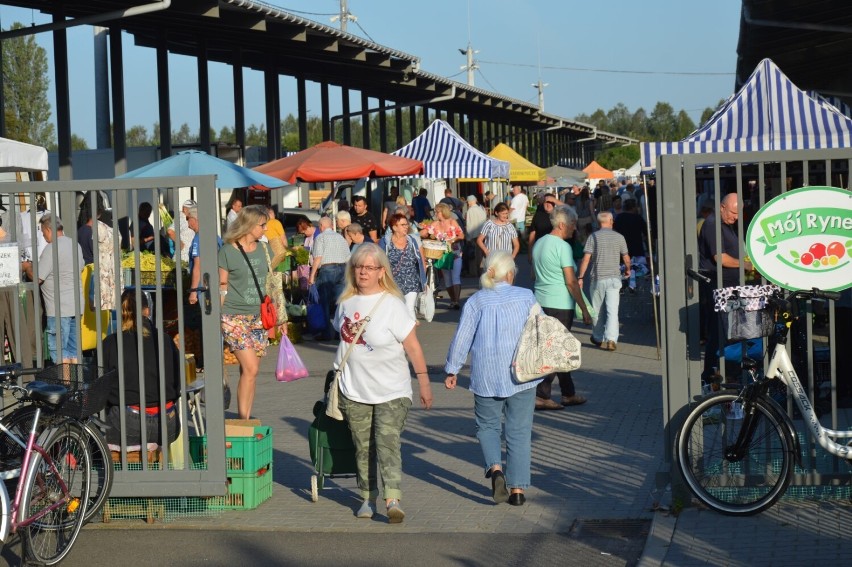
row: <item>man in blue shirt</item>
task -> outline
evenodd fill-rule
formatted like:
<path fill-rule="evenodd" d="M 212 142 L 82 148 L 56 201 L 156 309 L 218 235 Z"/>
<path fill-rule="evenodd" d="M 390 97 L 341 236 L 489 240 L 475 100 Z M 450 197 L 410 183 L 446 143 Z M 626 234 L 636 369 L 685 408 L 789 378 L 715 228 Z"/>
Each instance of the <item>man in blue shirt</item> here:
<path fill-rule="evenodd" d="M 431 210 L 431 205 L 428 198 L 428 192 L 426 188 L 421 188 L 417 196 L 412 199 L 412 206 L 414 210 L 414 220 L 419 223 L 428 218 Z"/>

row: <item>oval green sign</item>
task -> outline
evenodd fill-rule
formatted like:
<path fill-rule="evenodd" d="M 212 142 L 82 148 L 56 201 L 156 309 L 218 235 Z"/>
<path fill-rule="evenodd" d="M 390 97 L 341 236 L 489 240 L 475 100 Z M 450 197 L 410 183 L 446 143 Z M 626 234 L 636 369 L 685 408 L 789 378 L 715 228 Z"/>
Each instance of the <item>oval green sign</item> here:
<path fill-rule="evenodd" d="M 756 270 L 768 280 L 788 290 L 794 290 L 818 288 L 823 290 L 838 291 L 852 287 L 852 191 L 832 187 L 805 187 L 782 194 L 765 204 L 751 221 L 746 238 L 746 248 Z"/>

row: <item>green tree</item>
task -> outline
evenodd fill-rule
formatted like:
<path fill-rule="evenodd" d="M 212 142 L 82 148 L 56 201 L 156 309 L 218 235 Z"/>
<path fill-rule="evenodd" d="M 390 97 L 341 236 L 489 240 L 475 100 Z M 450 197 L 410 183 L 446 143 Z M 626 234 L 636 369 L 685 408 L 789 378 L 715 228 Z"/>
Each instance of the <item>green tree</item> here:
<path fill-rule="evenodd" d="M 72 133 L 71 138 L 71 145 L 72 151 L 83 150 L 88 150 L 89 148 L 86 140 L 78 135 Z"/>
<path fill-rule="evenodd" d="M 695 124 L 684 109 L 677 114 L 676 121 L 676 127 L 674 137 L 675 140 L 680 140 L 690 135 L 696 128 Z"/>
<path fill-rule="evenodd" d="M 639 145 L 631 145 L 629 146 L 620 146 L 613 148 L 609 148 L 597 154 L 595 158 L 598 163 L 604 167 L 611 170 L 631 167 L 640 157 Z"/>
<path fill-rule="evenodd" d="M 191 132 L 189 125 L 187 123 L 183 123 L 177 131 L 172 131 L 171 140 L 173 145 L 182 145 L 196 143 L 199 141 L 199 137 Z"/>
<path fill-rule="evenodd" d="M 229 126 L 223 126 L 220 131 L 218 137 L 218 141 L 229 143 L 236 143 L 236 135 L 233 127 Z M 211 139 L 216 139 L 215 137 L 211 137 Z"/>
<path fill-rule="evenodd" d="M 126 131 L 125 137 L 127 147 L 141 147 L 151 145 L 150 141 L 147 135 L 147 131 L 145 127 L 141 125 L 134 125 Z"/>
<path fill-rule="evenodd" d="M 47 91 L 49 83 L 47 55 L 45 49 L 37 44 L 34 35 L 8 39 L 2 42 L 3 58 L 2 68 L 4 85 L 6 136 L 13 139 L 42 146 L 48 146 L 55 142 L 54 126 L 50 122 L 51 108 L 47 98 Z M 15 22 L 10 29 L 18 29 L 24 27 L 21 23 Z"/>
<path fill-rule="evenodd" d="M 700 124 L 703 125 L 707 123 L 715 112 L 726 102 L 725 99 L 720 99 L 715 108 L 707 107 L 702 113 L 700 120 Z"/>
<path fill-rule="evenodd" d="M 247 146 L 267 146 L 267 137 L 265 125 L 258 126 L 252 123 L 246 130 L 245 135 L 245 142 Z"/>
<path fill-rule="evenodd" d="M 673 108 L 670 104 L 662 102 L 658 102 L 654 108 L 649 118 L 649 133 L 653 140 L 660 141 L 673 140 L 676 136 L 678 121 Z"/>

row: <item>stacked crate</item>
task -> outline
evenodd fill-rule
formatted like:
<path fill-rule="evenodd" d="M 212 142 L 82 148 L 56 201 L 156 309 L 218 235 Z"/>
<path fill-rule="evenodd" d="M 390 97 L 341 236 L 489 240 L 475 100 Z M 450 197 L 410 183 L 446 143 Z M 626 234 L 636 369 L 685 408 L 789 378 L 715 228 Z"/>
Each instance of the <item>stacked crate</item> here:
<path fill-rule="evenodd" d="M 241 510 L 254 509 L 272 496 L 272 470 L 273 456 L 272 431 L 270 427 L 252 423 L 257 420 L 226 420 L 226 430 L 227 494 L 223 496 L 211 497 L 208 502 L 208 508 L 212 510 Z M 195 465 L 207 461 L 207 437 L 190 437 L 190 455 Z M 234 422 L 243 422 L 249 425 L 235 425 Z"/>

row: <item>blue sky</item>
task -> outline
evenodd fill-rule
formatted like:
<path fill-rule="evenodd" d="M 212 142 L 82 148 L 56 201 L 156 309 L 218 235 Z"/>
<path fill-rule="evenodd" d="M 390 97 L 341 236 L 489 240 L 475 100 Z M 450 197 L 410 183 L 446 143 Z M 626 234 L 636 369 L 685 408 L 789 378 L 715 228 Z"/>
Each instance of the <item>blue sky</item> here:
<path fill-rule="evenodd" d="M 713 105 L 733 92 L 741 1 L 733 0 L 706 2 L 674 0 L 599 0 L 595 2 L 572 0 L 431 0 L 427 3 L 380 0 L 349 0 L 349 11 L 359 18 L 347 31 L 421 58 L 423 70 L 465 82 L 465 58 L 458 50 L 472 43 L 481 69 L 475 76 L 476 86 L 535 104 L 538 92 L 531 85 L 540 79 L 549 85 L 545 90 L 545 112 L 569 118 L 623 102 L 632 112 L 641 106 L 650 112 L 658 101 L 666 101 L 677 110 L 685 109 L 697 123 L 703 109 Z M 95 147 L 92 27 L 82 26 L 68 31 L 73 132 Z M 155 51 L 134 46 L 131 36 L 124 37 L 127 126 L 140 124 L 150 131 L 157 118 Z M 194 132 L 198 129 L 197 76 L 194 60 L 173 55 L 170 59 L 173 128 L 186 122 Z M 228 66 L 210 64 L 212 126 L 217 130 L 233 123 L 232 79 Z M 339 11 L 339 0 L 266 0 L 270 4 L 331 26 L 328 14 Z M 246 71 L 246 123 L 264 123 L 261 73 Z M 15 21 L 39 24 L 49 20 L 41 13 L 0 5 L 3 28 Z M 295 110 L 295 81 L 281 78 L 282 115 Z M 319 89 L 308 84 L 308 105 L 311 114 L 319 114 Z M 52 76 L 52 34 L 38 34 L 37 41 L 48 50 Z M 55 108 L 53 84 L 48 97 Z M 353 97 L 354 108 L 361 104 Z"/>

